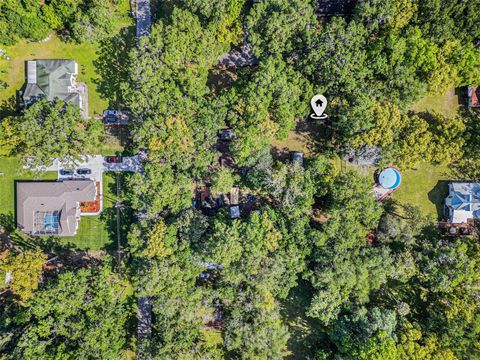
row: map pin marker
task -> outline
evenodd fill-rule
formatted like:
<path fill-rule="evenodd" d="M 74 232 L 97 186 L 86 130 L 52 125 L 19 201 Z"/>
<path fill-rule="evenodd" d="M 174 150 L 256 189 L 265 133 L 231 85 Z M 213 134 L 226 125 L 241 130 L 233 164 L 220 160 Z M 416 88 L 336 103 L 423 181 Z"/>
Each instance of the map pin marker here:
<path fill-rule="evenodd" d="M 329 116 L 328 115 L 323 113 L 326 109 L 328 102 L 324 95 L 318 94 L 314 96 L 313 96 L 311 100 L 311 106 L 314 113 L 309 116 L 313 119 L 325 119 Z"/>

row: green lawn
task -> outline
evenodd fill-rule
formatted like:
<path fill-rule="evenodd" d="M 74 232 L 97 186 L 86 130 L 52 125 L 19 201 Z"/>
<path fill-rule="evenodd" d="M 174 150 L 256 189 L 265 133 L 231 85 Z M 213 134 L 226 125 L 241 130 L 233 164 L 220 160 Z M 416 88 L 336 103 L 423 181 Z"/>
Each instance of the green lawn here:
<path fill-rule="evenodd" d="M 287 348 L 283 355 L 285 359 L 292 360 L 309 359 L 313 359 L 315 354 L 315 349 L 319 348 L 325 340 L 325 334 L 319 331 L 322 327 L 320 323 L 317 319 L 311 318 L 306 315 L 306 309 L 309 306 L 312 294 L 312 288 L 306 281 L 300 280 L 297 286 L 291 289 L 287 299 L 282 302 L 282 308 L 281 313 L 284 323 L 288 326 L 291 336 L 287 344 Z"/>
<path fill-rule="evenodd" d="M 446 167 L 436 166 L 429 164 L 422 164 L 415 170 L 402 171 L 402 183 L 399 189 L 393 193 L 393 199 L 397 200 L 402 203 L 407 204 L 414 205 L 420 208 L 425 215 L 430 217 L 434 220 L 441 218 L 442 208 L 442 204 L 448 192 L 447 187 L 449 177 L 448 177 Z"/>
<path fill-rule="evenodd" d="M 108 249 L 116 249 L 116 213 L 113 206 L 116 198 L 115 188 L 116 184 L 114 174 L 105 173 L 103 178 L 104 200 L 104 210 L 101 215 L 92 217 L 86 216 L 82 216 L 80 222 L 78 231 L 76 236 L 72 237 L 58 238 L 58 244 L 69 244 L 71 248 L 95 250 Z M 39 178 L 37 173 L 23 171 L 21 160 L 17 158 L 0 158 L 0 173 L 4 173 L 0 177 L 0 216 L 0 221 L 11 222 L 14 218 L 14 180 L 54 180 L 58 177 L 56 172 L 46 172 L 43 176 Z"/>
<path fill-rule="evenodd" d="M 457 113 L 459 106 L 459 97 L 455 93 L 455 89 L 450 89 L 447 94 L 443 95 L 430 95 L 426 96 L 413 106 L 412 110 L 416 112 L 437 112 L 446 116 L 453 116 Z"/>
<path fill-rule="evenodd" d="M 425 215 L 429 216 L 434 220 L 442 219 L 442 213 L 443 203 L 448 191 L 448 182 L 449 178 L 447 168 L 443 166 L 436 166 L 429 164 L 422 164 L 415 170 L 402 171 L 402 183 L 399 189 L 393 194 L 393 198 L 403 203 L 418 206 Z M 425 97 L 412 107 L 412 110 L 418 112 L 437 112 L 446 116 L 453 116 L 457 113 L 459 106 L 459 100 L 453 88 L 446 95 L 430 95 Z"/>
<path fill-rule="evenodd" d="M 14 180 L 29 180 L 38 179 L 38 173 L 29 172 L 22 169 L 22 161 L 18 158 L 6 158 L 0 157 L 0 173 L 4 173 L 0 177 L 0 214 L 14 214 Z M 56 172 L 47 172 L 39 179 L 44 180 L 54 180 L 58 177 Z"/>
<path fill-rule="evenodd" d="M 115 230 L 116 220 L 113 210 L 114 200 L 116 198 L 116 194 L 112 192 L 115 181 L 113 175 L 106 173 L 103 177 L 103 200 L 104 211 L 98 216 L 82 216 L 80 222 L 77 234 L 71 238 L 65 238 L 65 241 L 73 244 L 80 249 L 96 250 L 107 249 L 115 249 L 115 244 L 116 234 Z"/>
<path fill-rule="evenodd" d="M 0 79 L 6 82 L 9 86 L 9 88 L 0 92 L 0 103 L 11 102 L 17 91 L 21 89 L 24 83 L 24 72 L 25 67 L 24 62 L 31 59 L 45 59 L 58 58 L 75 59 L 79 65 L 79 76 L 78 81 L 87 83 L 89 92 L 88 96 L 89 100 L 89 112 L 91 116 L 101 113 L 106 107 L 108 103 L 97 91 L 97 87 L 94 81 L 97 77 L 97 72 L 93 63 L 97 57 L 98 44 L 83 44 L 67 43 L 63 42 L 54 35 L 50 41 L 39 43 L 28 43 L 25 39 L 13 46 L 6 47 L 7 53 L 12 60 L 0 59 L 0 70 L 7 71 L 7 74 L 0 74 Z"/>
<path fill-rule="evenodd" d="M 113 83 L 116 79 L 106 78 L 106 73 L 111 77 L 117 73 L 115 62 L 109 57 L 114 56 L 112 48 L 116 48 L 115 41 L 99 43 L 85 43 L 63 42 L 55 35 L 47 42 L 30 42 L 23 40 L 12 46 L 3 47 L 11 60 L 0 58 L 0 79 L 8 84 L 7 90 L 0 90 L 0 98 L 1 114 L 9 114 L 15 107 L 15 93 L 22 88 L 25 80 L 25 61 L 35 59 L 75 59 L 79 65 L 79 74 L 78 81 L 87 83 L 88 87 L 89 111 L 90 116 L 101 114 L 113 99 L 107 88 L 109 81 Z M 126 35 L 124 29 L 133 27 L 133 20 L 129 16 L 130 7 L 129 0 L 120 0 L 118 5 L 119 11 L 122 15 L 118 20 L 118 26 L 122 27 L 121 34 Z"/>

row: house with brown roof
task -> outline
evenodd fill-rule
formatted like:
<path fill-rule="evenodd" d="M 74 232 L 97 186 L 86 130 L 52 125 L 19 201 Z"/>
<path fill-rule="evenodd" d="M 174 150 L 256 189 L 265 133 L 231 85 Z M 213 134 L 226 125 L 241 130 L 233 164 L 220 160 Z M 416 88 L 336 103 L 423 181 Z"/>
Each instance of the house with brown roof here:
<path fill-rule="evenodd" d="M 16 222 L 19 230 L 29 235 L 38 236 L 74 236 L 78 228 L 80 217 L 80 203 L 95 201 L 97 193 L 97 187 L 95 182 L 91 180 L 66 180 L 53 182 L 41 181 L 37 182 L 21 181 L 16 182 L 15 187 Z"/>

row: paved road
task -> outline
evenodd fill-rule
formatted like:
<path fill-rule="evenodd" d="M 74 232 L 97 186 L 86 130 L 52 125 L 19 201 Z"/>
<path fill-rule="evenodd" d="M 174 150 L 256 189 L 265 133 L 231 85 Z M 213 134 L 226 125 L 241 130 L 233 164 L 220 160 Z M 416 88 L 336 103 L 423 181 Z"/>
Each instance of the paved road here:
<path fill-rule="evenodd" d="M 136 6 L 137 28 L 137 40 L 143 36 L 147 36 L 150 34 L 151 24 L 150 0 L 136 0 Z"/>
<path fill-rule="evenodd" d="M 103 163 L 104 171 L 125 172 L 135 172 L 144 173 L 144 168 L 140 161 L 140 156 L 136 155 L 131 157 L 122 157 L 122 163 L 109 163 L 105 162 Z"/>
<path fill-rule="evenodd" d="M 137 333 L 138 349 L 137 356 L 140 360 L 146 358 L 146 355 L 143 353 L 142 348 L 143 340 L 151 336 L 152 316 L 152 312 L 151 299 L 147 297 L 138 297 L 137 302 Z M 151 24 L 151 19 L 150 0 L 136 0 L 137 33 L 137 43 L 142 36 L 147 36 L 150 34 Z M 136 167 L 136 162 L 132 158 L 132 162 L 129 166 Z M 139 212 L 138 217 L 140 222 L 142 218 L 143 213 Z M 142 270 L 140 267 L 139 272 L 139 276 L 142 276 Z M 139 284 L 138 290 L 141 294 L 141 288 Z M 148 267 L 148 262 L 146 266 Z"/>
<path fill-rule="evenodd" d="M 92 156 L 88 156 L 82 161 L 78 161 L 75 163 L 73 175 L 61 175 L 60 170 L 67 167 L 62 164 L 57 160 L 54 161 L 53 165 L 45 168 L 38 168 L 38 170 L 54 171 L 58 171 L 58 179 L 85 178 L 90 178 L 97 181 L 100 181 L 103 173 L 111 171 L 116 172 L 138 172 L 142 173 L 144 170 L 141 161 L 141 156 L 139 155 L 128 157 L 123 157 L 121 163 L 107 163 L 103 155 L 94 155 Z M 87 175 L 77 175 L 76 170 L 81 168 L 90 169 L 92 173 Z"/>

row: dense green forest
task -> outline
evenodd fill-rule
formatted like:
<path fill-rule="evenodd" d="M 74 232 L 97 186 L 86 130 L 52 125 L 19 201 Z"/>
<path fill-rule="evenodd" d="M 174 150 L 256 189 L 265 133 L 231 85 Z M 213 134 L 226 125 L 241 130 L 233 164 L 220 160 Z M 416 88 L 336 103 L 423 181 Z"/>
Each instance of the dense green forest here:
<path fill-rule="evenodd" d="M 49 0 L 45 1 L 29 0 L 1 0 L 0 5 L 0 44 L 11 45 L 23 37 L 33 41 L 39 41 L 45 39 L 52 31 L 60 31 L 66 39 L 79 42 L 86 41 L 95 41 L 114 33 L 116 28 L 115 18 L 120 15 L 118 4 L 121 0 Z"/>
<path fill-rule="evenodd" d="M 8 272 L 14 277 L 8 288 L 0 289 L 0 359 L 122 359 L 131 356 L 148 359 L 432 359 L 480 359 L 480 236 L 448 237 L 417 208 L 390 200 L 379 204 L 372 195 L 372 180 L 352 169 L 341 169 L 334 160 L 348 149 L 378 148 L 381 165 L 392 163 L 403 169 L 416 168 L 425 162 L 449 166 L 466 179 L 479 180 L 480 115 L 463 107 L 454 118 L 431 112 L 413 113 L 411 106 L 427 94 L 443 94 L 451 88 L 480 83 L 480 0 L 359 0 L 348 16 L 323 18 L 316 15 L 316 4 L 310 0 L 265 0 L 251 3 L 244 0 L 163 0 L 150 35 L 123 54 L 118 72 L 121 105 L 131 113 L 129 153 L 145 152 L 144 172 L 125 175 L 122 203 L 135 215 L 125 230 L 129 233 L 120 262 L 115 253 L 80 268 L 69 267 L 53 273 L 45 271 L 47 259 L 56 256 L 51 247 L 35 246 L 10 224 L 3 223 L 0 280 Z M 20 115 L 3 118 L 0 128 L 0 156 L 27 156 L 41 165 L 60 157 L 74 157 L 94 152 L 102 139 L 98 123 L 81 118 L 70 105 L 40 101 Z M 115 0 L 68 0 L 34 1 L 0 0 L 0 43 L 11 44 L 22 38 L 40 40 L 53 31 L 69 34 L 65 41 L 96 41 L 108 38 L 116 7 Z M 301 164 L 283 160 L 272 150 L 272 141 L 286 139 L 298 120 L 310 115 L 309 102 L 314 93 L 322 93 L 329 99 L 328 120 L 316 136 L 316 151 Z M 228 207 L 209 214 L 192 207 L 194 187 L 208 182 L 214 194 L 226 194 L 234 184 L 251 197 L 240 219 L 232 219 Z M 241 44 L 245 30 L 259 64 L 229 71 L 218 67 L 218 57 Z M 154 321 L 149 337 L 137 342 L 136 322 L 138 297 L 150 299 Z M 218 167 L 217 133 L 225 126 L 233 127 L 236 138 L 228 144 L 233 166 Z M 289 318 L 300 317 L 312 331 L 303 343 Z M 228 79 L 214 87 L 212 78 L 220 73 Z"/>

